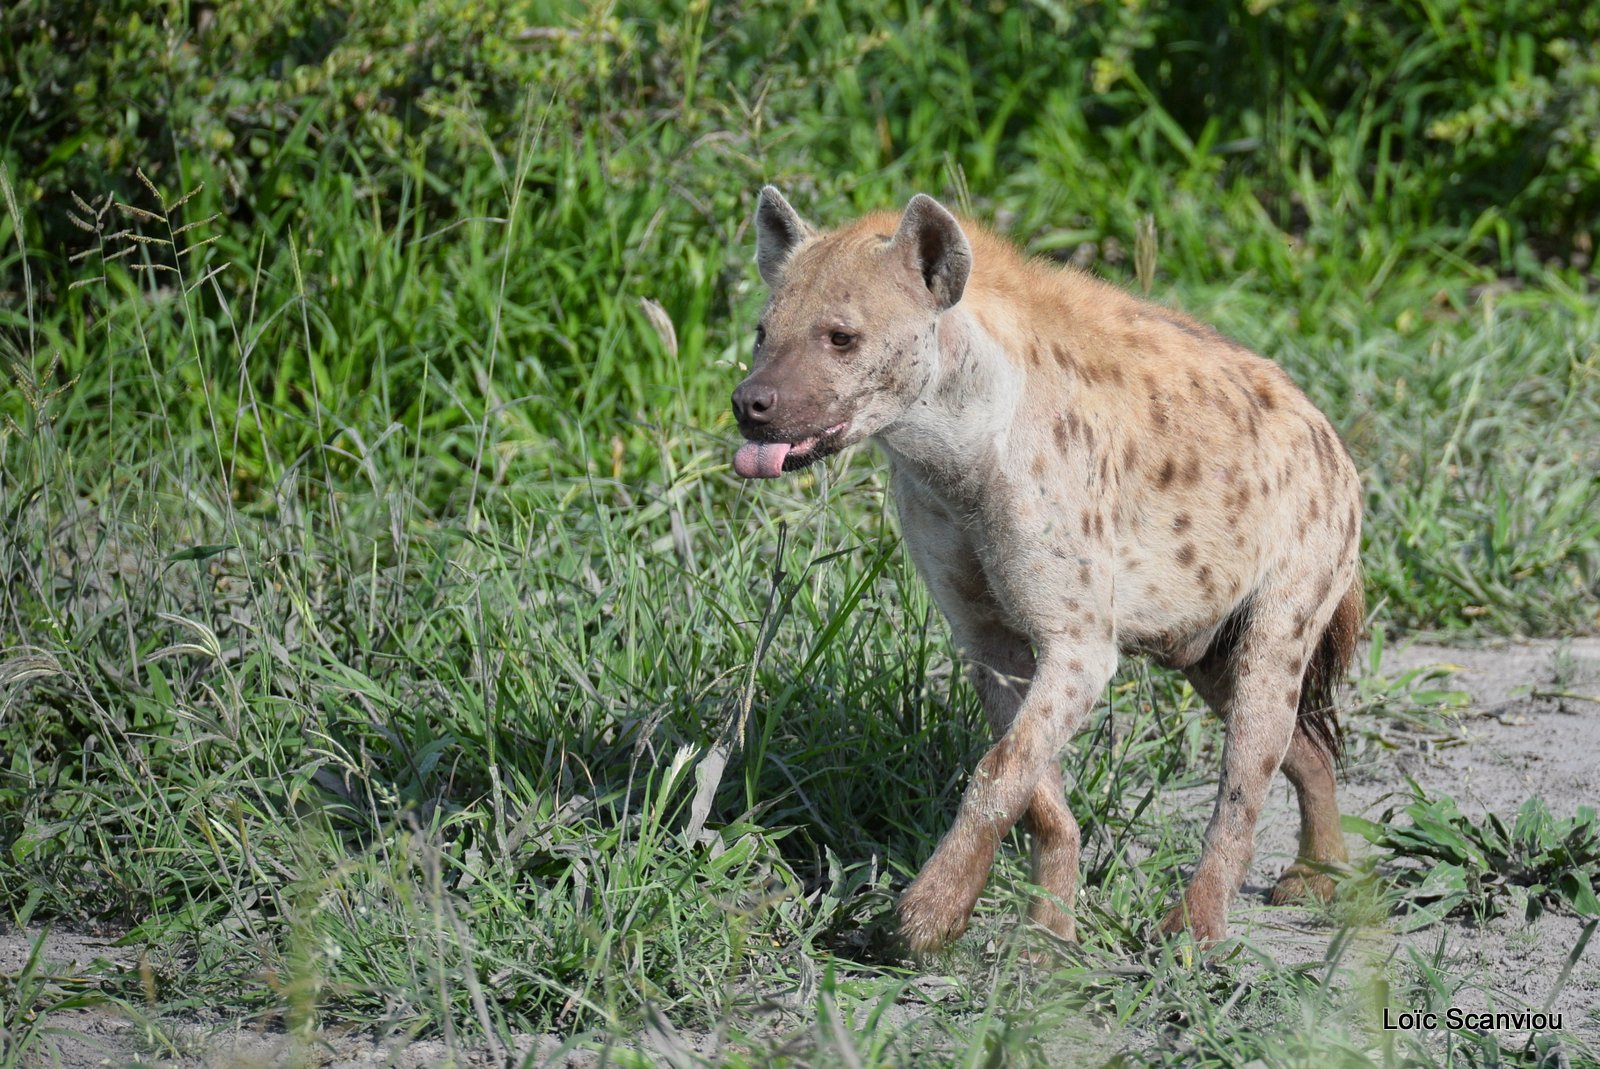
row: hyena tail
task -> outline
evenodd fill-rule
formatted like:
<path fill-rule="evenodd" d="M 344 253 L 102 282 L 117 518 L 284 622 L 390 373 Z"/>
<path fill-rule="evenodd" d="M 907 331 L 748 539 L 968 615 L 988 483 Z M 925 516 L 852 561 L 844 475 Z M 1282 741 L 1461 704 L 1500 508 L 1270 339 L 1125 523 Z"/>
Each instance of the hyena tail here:
<path fill-rule="evenodd" d="M 1316 746 L 1336 761 L 1342 760 L 1342 736 L 1337 716 L 1336 695 L 1348 672 L 1365 615 L 1362 581 L 1358 573 L 1336 608 L 1314 651 L 1303 678 L 1298 708 L 1298 731 L 1305 733 Z"/>

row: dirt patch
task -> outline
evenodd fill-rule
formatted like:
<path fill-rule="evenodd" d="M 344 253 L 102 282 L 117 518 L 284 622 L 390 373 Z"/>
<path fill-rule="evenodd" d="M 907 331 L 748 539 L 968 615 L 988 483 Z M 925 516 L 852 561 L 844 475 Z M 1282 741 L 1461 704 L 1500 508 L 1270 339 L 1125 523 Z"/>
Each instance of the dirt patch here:
<path fill-rule="evenodd" d="M 1463 814 L 1475 820 L 1492 811 L 1508 823 L 1526 799 L 1539 795 L 1557 817 L 1571 817 L 1579 806 L 1600 803 L 1600 701 L 1600 657 L 1600 637 L 1559 642 L 1544 641 L 1476 649 L 1414 645 L 1384 656 L 1383 673 L 1391 679 L 1412 668 L 1436 665 L 1456 666 L 1443 686 L 1467 691 L 1471 703 L 1461 711 L 1459 740 L 1422 739 L 1349 768 L 1339 788 L 1344 813 L 1375 819 L 1409 798 L 1408 776 L 1429 794 L 1454 796 Z M 1573 915 L 1547 913 L 1532 923 L 1508 914 L 1479 927 L 1454 921 L 1399 936 L 1379 931 L 1364 937 L 1358 950 L 1374 962 L 1398 959 L 1404 969 L 1413 954 L 1436 962 L 1460 984 L 1450 1003 L 1463 1011 L 1549 1009 L 1562 1013 L 1565 1031 L 1590 1039 L 1600 1036 L 1600 946 L 1590 946 L 1562 984 L 1560 976 L 1585 924 Z M 1280 962 L 1319 961 L 1328 951 L 1330 930 L 1325 918 L 1310 911 L 1260 906 L 1278 874 L 1293 859 L 1298 820 L 1292 796 L 1286 787 L 1276 791 L 1265 813 L 1255 861 L 1232 919 L 1236 929 Z M 1352 850 L 1364 845 L 1349 835 Z"/>
<path fill-rule="evenodd" d="M 1586 699 L 1600 696 L 1600 637 L 1472 649 L 1415 645 L 1386 654 L 1382 671 L 1391 677 L 1424 665 L 1458 665 L 1448 684 L 1471 694 L 1454 746 L 1423 738 L 1363 760 L 1348 771 L 1340 791 L 1344 812 L 1375 818 L 1405 796 L 1408 775 L 1430 794 L 1450 793 L 1471 818 L 1491 811 L 1508 817 L 1531 795 L 1542 796 L 1558 817 L 1600 800 L 1600 704 Z M 170 1069 L 275 1069 L 292 1066 L 351 1069 L 504 1063 L 583 1069 L 603 1063 L 597 1044 L 568 1042 L 553 1036 L 518 1036 L 510 1049 L 463 1049 L 441 1041 L 326 1032 L 308 1041 L 238 1021 L 148 1020 L 114 1007 L 52 1011 L 25 1065 L 69 1069 L 137 1065 Z M 1506 916 L 1481 928 L 1450 922 L 1398 937 L 1378 928 L 1358 939 L 1355 950 L 1375 969 L 1413 954 L 1439 963 L 1458 984 L 1451 1003 L 1462 1010 L 1548 1008 L 1563 1015 L 1564 1029 L 1575 1037 L 1600 1037 L 1600 947 L 1592 948 L 1559 980 L 1584 925 L 1571 915 L 1547 914 L 1531 924 Z M 1281 963 L 1322 961 L 1332 933 L 1326 917 L 1314 911 L 1262 907 L 1262 897 L 1294 853 L 1298 814 L 1286 786 L 1275 792 L 1264 815 L 1256 859 L 1231 919 L 1236 932 Z M 137 968 L 137 950 L 118 946 L 112 938 L 57 931 L 47 936 L 41 968 L 65 988 L 91 990 L 99 970 Z M 715 1036 L 679 1033 L 664 1025 L 627 1039 L 623 1045 L 674 1061 L 715 1053 Z M 0 977 L 22 972 L 39 932 L 0 928 Z M 1211 801 L 1209 793 L 1179 800 L 1185 819 L 1203 820 Z"/>

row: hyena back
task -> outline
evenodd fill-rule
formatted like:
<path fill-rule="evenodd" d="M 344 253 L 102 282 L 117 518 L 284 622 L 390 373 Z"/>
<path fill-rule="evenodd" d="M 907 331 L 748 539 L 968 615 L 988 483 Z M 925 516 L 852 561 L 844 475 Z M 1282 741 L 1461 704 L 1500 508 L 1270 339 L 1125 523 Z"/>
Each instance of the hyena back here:
<path fill-rule="evenodd" d="M 948 620 L 998 741 L 977 764 L 953 825 L 898 905 L 904 936 L 913 950 L 933 949 L 964 931 L 1002 838 L 1020 818 L 1033 836 L 1034 920 L 1070 940 L 1080 831 L 1063 798 L 1059 756 L 1111 679 L 1120 653 L 1140 652 L 1184 673 L 1226 724 L 1222 777 L 1199 863 L 1162 931 L 1188 929 L 1206 943 L 1225 937 L 1227 909 L 1252 857 L 1256 821 L 1274 773 L 1281 767 L 1297 793 L 1302 821 L 1298 857 L 1273 890 L 1275 902 L 1333 893 L 1327 869 L 1347 860 L 1335 797 L 1333 693 L 1348 666 L 1363 614 L 1358 562 L 1362 496 L 1355 466 L 1329 422 L 1276 365 L 1184 315 L 1144 302 L 1087 275 L 1026 260 L 1008 243 L 919 194 L 899 217 L 878 213 L 826 234 L 810 227 L 774 188 L 764 188 L 756 216 L 759 268 L 772 293 L 757 330 L 752 373 L 735 389 L 732 406 L 745 439 L 733 462 L 742 477 L 778 477 L 870 436 L 886 453 L 906 547 Z"/>

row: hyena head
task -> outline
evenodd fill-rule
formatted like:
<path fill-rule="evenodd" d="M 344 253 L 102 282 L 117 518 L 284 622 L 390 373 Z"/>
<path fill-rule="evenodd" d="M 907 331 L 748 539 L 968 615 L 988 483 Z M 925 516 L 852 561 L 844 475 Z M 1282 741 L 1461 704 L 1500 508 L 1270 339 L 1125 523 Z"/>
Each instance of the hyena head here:
<path fill-rule="evenodd" d="M 960 300 L 971 268 L 971 246 L 956 219 L 933 198 L 920 194 L 911 200 L 899 220 L 871 216 L 839 231 L 820 233 L 807 224 L 774 187 L 763 188 L 756 215 L 758 269 L 772 292 L 756 331 L 752 373 L 733 392 L 733 409 L 746 444 L 737 451 L 733 466 L 740 476 L 769 478 L 801 468 L 893 425 L 916 401 L 935 374 L 939 353 L 935 325 L 940 315 Z"/>

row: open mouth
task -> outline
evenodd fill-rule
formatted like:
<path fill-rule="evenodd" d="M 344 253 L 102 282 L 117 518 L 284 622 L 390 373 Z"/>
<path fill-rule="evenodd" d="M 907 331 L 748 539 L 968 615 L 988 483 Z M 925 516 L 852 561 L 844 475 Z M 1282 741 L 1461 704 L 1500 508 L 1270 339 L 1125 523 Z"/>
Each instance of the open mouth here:
<path fill-rule="evenodd" d="M 848 420 L 835 425 L 816 435 L 789 442 L 747 442 L 738 449 L 733 464 L 736 473 L 745 478 L 775 478 L 784 473 L 801 469 L 838 451 L 845 431 L 848 425 Z"/>

